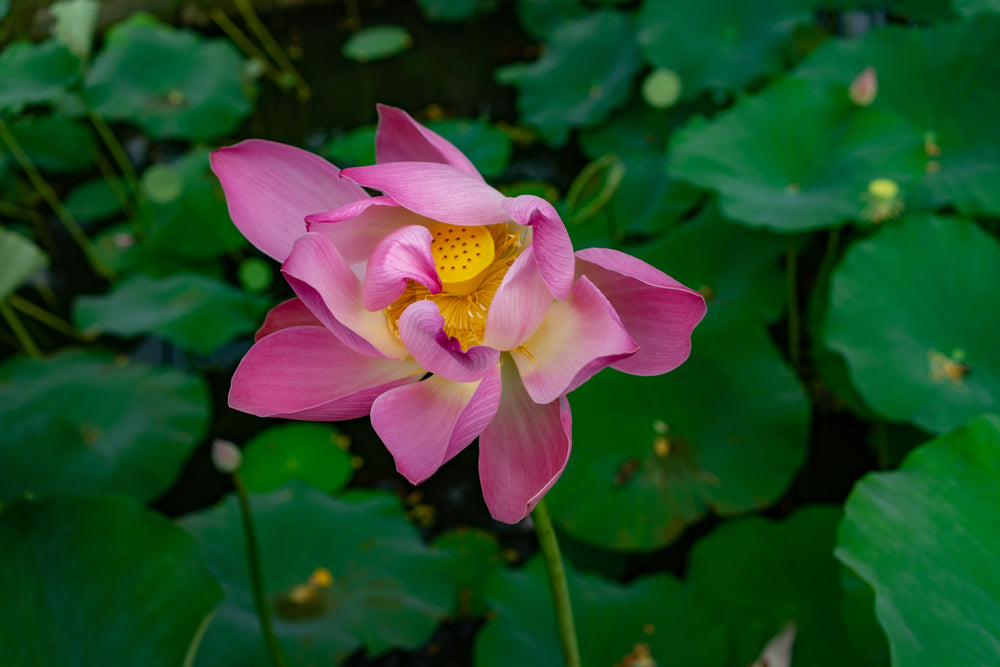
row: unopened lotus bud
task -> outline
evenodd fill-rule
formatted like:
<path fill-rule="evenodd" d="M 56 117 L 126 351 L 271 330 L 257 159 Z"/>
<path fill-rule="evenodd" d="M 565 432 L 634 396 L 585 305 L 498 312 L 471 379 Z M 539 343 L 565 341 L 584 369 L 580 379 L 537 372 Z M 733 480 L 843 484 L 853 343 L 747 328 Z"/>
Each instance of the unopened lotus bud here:
<path fill-rule="evenodd" d="M 240 450 L 232 443 L 228 441 L 220 439 L 215 439 L 212 444 L 212 450 L 211 454 L 213 463 L 217 470 L 225 474 L 233 474 L 241 467 L 242 457 Z"/>
<path fill-rule="evenodd" d="M 868 67 L 855 77 L 849 88 L 849 95 L 852 102 L 859 106 L 868 106 L 872 104 L 876 97 L 878 90 L 878 84 L 875 67 Z"/>

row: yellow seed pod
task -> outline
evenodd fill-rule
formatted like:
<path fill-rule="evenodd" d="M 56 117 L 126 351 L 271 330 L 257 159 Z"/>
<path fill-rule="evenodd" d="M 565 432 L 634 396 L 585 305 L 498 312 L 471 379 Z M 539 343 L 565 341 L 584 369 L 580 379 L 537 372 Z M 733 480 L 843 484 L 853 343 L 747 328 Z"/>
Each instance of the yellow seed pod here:
<path fill-rule="evenodd" d="M 445 292 L 457 295 L 465 295 L 474 291 L 482 282 L 488 269 L 495 259 L 495 249 L 492 237 L 488 229 L 483 226 L 458 226 L 445 223 L 438 223 L 429 228 L 433 237 L 431 249 L 437 271 Z"/>

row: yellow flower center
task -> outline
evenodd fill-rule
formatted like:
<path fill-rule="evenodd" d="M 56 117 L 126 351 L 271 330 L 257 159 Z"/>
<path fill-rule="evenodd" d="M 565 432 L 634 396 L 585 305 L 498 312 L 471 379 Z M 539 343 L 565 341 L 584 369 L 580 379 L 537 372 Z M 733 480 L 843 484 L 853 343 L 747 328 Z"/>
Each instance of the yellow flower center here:
<path fill-rule="evenodd" d="M 399 339 L 398 320 L 405 308 L 418 300 L 430 300 L 436 303 L 445 321 L 444 333 L 458 339 L 464 351 L 483 342 L 486 319 L 490 303 L 505 274 L 525 246 L 519 226 L 513 223 L 465 227 L 439 223 L 429 228 L 433 237 L 431 249 L 437 271 L 442 283 L 442 292 L 433 294 L 421 284 L 411 281 L 402 295 L 384 310 L 390 331 Z"/>

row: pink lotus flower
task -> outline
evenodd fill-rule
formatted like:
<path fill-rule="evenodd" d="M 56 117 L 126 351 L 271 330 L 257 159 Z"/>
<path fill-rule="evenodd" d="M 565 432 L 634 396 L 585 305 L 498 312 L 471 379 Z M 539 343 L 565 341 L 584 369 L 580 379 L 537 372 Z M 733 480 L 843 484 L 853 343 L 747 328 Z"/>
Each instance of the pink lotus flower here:
<path fill-rule="evenodd" d="M 298 297 L 273 308 L 233 377 L 229 405 L 257 416 L 336 421 L 370 415 L 374 427 L 408 481 L 418 485 L 478 437 L 480 478 L 486 503 L 495 519 L 511 523 L 523 519 L 563 472 L 571 450 L 571 414 L 566 395 L 606 366 L 637 375 L 656 375 L 676 368 L 690 353 L 690 333 L 706 312 L 702 297 L 646 263 L 615 250 L 595 248 L 574 252 L 567 232 L 554 207 L 536 196 L 506 197 L 488 185 L 460 150 L 398 109 L 380 105 L 376 165 L 339 170 L 313 153 L 276 143 L 253 139 L 213 152 L 212 167 L 223 186 L 233 222 L 256 247 L 282 263 L 282 271 Z M 372 197 L 361 186 L 384 193 Z"/>

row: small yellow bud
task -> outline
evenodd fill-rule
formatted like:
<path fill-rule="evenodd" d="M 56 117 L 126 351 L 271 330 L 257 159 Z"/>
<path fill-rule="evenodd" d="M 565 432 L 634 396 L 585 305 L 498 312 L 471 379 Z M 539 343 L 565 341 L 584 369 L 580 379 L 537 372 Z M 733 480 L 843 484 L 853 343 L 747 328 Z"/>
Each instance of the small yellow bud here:
<path fill-rule="evenodd" d="M 886 200 L 895 198 L 899 193 L 899 185 L 893 180 L 885 178 L 877 178 L 870 182 L 867 189 L 869 194 L 878 199 Z"/>

